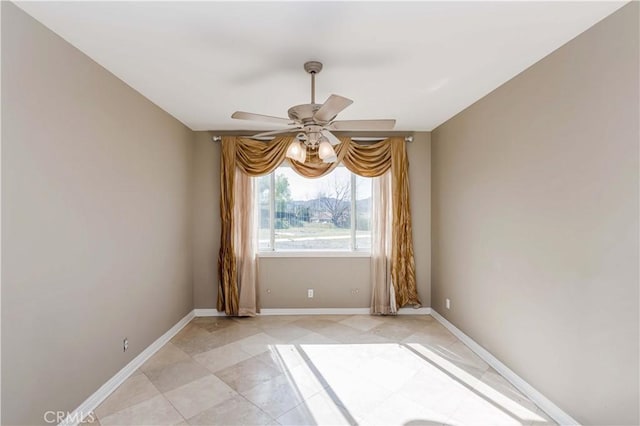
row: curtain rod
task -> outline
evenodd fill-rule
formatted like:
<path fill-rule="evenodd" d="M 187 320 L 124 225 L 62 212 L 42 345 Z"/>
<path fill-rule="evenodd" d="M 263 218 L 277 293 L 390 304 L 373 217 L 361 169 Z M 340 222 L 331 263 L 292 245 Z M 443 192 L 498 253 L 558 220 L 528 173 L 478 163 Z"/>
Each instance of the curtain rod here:
<path fill-rule="evenodd" d="M 373 141 L 382 140 L 387 137 L 382 137 L 375 135 L 377 136 L 352 136 L 351 139 L 355 140 L 357 139 L 365 141 Z M 220 142 L 223 136 L 216 135 L 212 137 L 213 142 Z M 405 142 L 413 142 L 414 136 L 410 135 L 404 137 Z M 273 139 L 273 138 L 257 138 L 254 140 L 269 141 Z M 237 135 L 240 136 L 242 135 Z M 250 136 L 245 136 L 248 137 Z"/>

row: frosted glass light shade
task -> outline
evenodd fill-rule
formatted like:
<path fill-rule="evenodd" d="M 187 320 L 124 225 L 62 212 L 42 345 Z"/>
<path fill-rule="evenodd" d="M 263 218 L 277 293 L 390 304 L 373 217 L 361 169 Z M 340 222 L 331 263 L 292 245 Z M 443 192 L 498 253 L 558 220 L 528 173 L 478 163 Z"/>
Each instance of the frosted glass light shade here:
<path fill-rule="evenodd" d="M 299 142 L 297 141 L 293 141 L 289 146 L 287 150 L 286 155 L 287 158 L 296 159 L 298 156 L 300 147 L 299 146 Z"/>
<path fill-rule="evenodd" d="M 331 163 L 337 161 L 337 157 L 335 152 L 333 148 L 329 142 L 325 138 L 319 143 L 318 153 L 320 158 L 326 163 Z"/>
<path fill-rule="evenodd" d="M 302 144 L 302 143 L 298 141 L 293 141 L 289 146 L 287 150 L 286 157 L 290 158 L 299 162 L 304 162 L 306 159 L 306 148 Z"/>
<path fill-rule="evenodd" d="M 300 146 L 298 158 L 296 160 L 301 163 L 304 163 L 306 160 L 307 154 L 307 150 L 305 145 L 300 142 L 299 141 L 299 146 Z"/>
<path fill-rule="evenodd" d="M 324 159 L 323 158 L 323 163 L 333 163 L 337 161 L 337 156 L 335 155 L 328 157 Z"/>

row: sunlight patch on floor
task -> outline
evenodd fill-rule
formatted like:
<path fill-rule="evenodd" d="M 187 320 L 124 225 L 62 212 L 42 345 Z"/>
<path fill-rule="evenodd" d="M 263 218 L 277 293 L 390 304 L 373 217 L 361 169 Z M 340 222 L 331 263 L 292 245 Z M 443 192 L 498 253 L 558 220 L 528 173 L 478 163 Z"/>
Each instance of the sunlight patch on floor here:
<path fill-rule="evenodd" d="M 296 415 L 312 419 L 317 424 L 396 424 L 400 425 L 423 424 L 467 424 L 471 421 L 475 424 L 510 425 L 528 425 L 534 422 L 545 422 L 543 418 L 454 363 L 463 359 L 453 352 L 440 354 L 421 344 L 394 344 L 331 344 L 271 345 L 270 349 L 274 357 L 287 373 L 287 377 L 304 402 L 296 408 Z"/>

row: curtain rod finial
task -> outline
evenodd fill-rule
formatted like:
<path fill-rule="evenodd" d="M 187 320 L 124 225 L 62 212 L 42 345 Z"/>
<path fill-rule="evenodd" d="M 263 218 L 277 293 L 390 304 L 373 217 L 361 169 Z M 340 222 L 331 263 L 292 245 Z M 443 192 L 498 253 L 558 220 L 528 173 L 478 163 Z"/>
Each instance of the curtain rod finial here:
<path fill-rule="evenodd" d="M 406 136 L 405 138 L 405 142 L 413 142 L 414 139 L 413 136 Z"/>

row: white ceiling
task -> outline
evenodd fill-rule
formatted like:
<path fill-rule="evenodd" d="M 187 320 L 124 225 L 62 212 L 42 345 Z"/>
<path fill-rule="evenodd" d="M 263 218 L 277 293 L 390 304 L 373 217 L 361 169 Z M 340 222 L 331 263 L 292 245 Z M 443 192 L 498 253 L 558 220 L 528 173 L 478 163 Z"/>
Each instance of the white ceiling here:
<path fill-rule="evenodd" d="M 258 2 L 19 2 L 20 7 L 169 113 L 194 130 L 272 129 L 273 125 L 231 120 L 231 112 L 240 110 L 285 117 L 287 109 L 294 104 L 308 103 L 310 99 L 310 79 L 301 66 L 308 60 L 320 60 L 326 66 L 317 79 L 317 101 L 322 102 L 332 92 L 356 100 L 353 105 L 339 115 L 341 119 L 397 118 L 397 130 L 431 130 L 622 6 L 625 2 Z"/>

